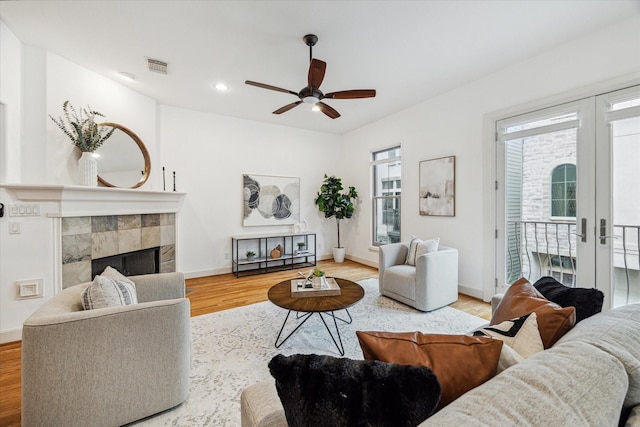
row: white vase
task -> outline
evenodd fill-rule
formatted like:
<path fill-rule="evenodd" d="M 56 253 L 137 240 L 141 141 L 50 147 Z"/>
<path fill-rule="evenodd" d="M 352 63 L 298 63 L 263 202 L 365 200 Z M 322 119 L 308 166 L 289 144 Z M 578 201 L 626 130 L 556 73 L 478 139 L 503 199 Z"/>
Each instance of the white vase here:
<path fill-rule="evenodd" d="M 86 186 L 97 186 L 98 181 L 97 180 L 98 171 L 97 170 L 97 161 L 95 157 L 93 157 L 93 153 L 87 152 L 83 152 L 81 157 L 78 162 L 79 184 Z"/>
<path fill-rule="evenodd" d="M 333 254 L 334 262 L 339 263 L 340 263 L 344 262 L 345 256 L 345 249 L 343 246 L 342 248 L 334 247 L 333 250 Z"/>
<path fill-rule="evenodd" d="M 312 287 L 315 289 L 320 289 L 323 287 L 323 283 L 325 279 L 325 277 L 323 276 L 313 276 L 311 279 L 312 283 Z"/>

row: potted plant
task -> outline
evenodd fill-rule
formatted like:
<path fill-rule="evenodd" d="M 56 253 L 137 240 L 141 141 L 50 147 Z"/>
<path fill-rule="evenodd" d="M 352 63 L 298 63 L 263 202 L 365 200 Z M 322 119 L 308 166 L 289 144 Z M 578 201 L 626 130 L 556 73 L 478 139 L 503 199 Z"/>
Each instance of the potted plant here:
<path fill-rule="evenodd" d="M 246 252 L 246 257 L 248 261 L 251 261 L 255 259 L 256 253 L 253 251 L 250 250 Z"/>
<path fill-rule="evenodd" d="M 317 289 L 322 287 L 323 286 L 323 282 L 325 279 L 325 272 L 319 268 L 315 267 L 311 274 L 312 287 Z"/>
<path fill-rule="evenodd" d="M 324 213 L 325 218 L 330 218 L 335 217 L 337 226 L 337 247 L 333 248 L 334 262 L 344 262 L 345 248 L 341 246 L 340 236 L 340 221 L 352 217 L 355 210 L 354 201 L 358 196 L 354 187 L 350 186 L 346 192 L 341 192 L 343 189 L 341 179 L 334 176 L 327 176 L 325 173 L 323 183 L 314 202 L 318 207 L 319 211 Z"/>
<path fill-rule="evenodd" d="M 303 250 L 304 252 L 305 247 L 305 243 L 303 242 L 298 242 L 297 245 L 298 249 L 298 253 L 302 252 Z"/>
<path fill-rule="evenodd" d="M 84 185 L 97 186 L 97 164 L 96 160 L 92 154 L 112 135 L 116 128 L 114 127 L 101 127 L 96 121 L 96 117 L 104 117 L 104 115 L 94 110 L 87 106 L 88 109 L 83 108 L 78 111 L 67 100 L 63 104 L 64 120 L 61 116 L 57 119 L 50 115 L 51 120 L 63 131 L 71 141 L 82 153 L 79 163 L 80 169 L 80 183 Z"/>

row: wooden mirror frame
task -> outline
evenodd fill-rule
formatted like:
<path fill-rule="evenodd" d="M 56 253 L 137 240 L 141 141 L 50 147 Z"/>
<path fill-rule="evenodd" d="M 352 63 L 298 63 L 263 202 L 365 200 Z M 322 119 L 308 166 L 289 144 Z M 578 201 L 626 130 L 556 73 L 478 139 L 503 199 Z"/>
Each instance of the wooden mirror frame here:
<path fill-rule="evenodd" d="M 111 127 L 119 129 L 129 136 L 137 145 L 143 155 L 144 163 L 144 172 L 138 182 L 134 185 L 130 187 L 125 187 L 132 189 L 142 186 L 148 179 L 150 175 L 151 165 L 150 157 L 145 145 L 139 137 L 132 131 L 126 127 L 117 123 L 109 122 L 99 123 L 98 126 Z M 115 185 L 110 183 L 101 177 L 98 170 L 98 182 L 107 187 L 118 187 Z M 109 140 L 107 139 L 103 144 L 108 144 Z"/>

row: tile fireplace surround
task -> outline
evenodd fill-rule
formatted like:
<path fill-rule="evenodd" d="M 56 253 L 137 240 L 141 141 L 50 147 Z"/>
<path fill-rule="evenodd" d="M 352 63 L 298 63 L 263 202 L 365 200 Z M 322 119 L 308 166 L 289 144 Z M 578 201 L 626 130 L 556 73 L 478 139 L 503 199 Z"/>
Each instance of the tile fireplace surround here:
<path fill-rule="evenodd" d="M 177 217 L 186 193 L 98 187 L 47 185 L 4 184 L 0 186 L 14 194 L 18 203 L 38 203 L 42 220 L 51 222 L 55 247 L 52 262 L 56 292 L 69 286 L 91 280 L 91 260 L 151 248 L 160 248 L 159 272 L 171 272 L 176 270 L 176 245 Z"/>
<path fill-rule="evenodd" d="M 160 248 L 160 272 L 175 272 L 175 214 L 171 213 L 162 214 L 146 214 L 70 217 L 62 219 L 62 282 L 64 288 L 80 283 L 92 280 L 91 273 L 91 260 L 151 248 Z"/>

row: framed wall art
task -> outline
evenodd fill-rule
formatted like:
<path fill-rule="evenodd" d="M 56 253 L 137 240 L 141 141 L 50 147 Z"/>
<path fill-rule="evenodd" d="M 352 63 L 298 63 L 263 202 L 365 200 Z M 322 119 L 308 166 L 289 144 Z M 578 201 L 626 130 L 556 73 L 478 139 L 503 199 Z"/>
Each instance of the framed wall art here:
<path fill-rule="evenodd" d="M 429 160 L 421 161 L 419 165 L 419 205 L 420 215 L 427 216 L 455 216 L 455 156 L 451 156 Z"/>
<path fill-rule="evenodd" d="M 253 175 L 243 174 L 243 226 L 293 225 L 299 223 L 300 211 L 300 178 L 262 175 Z"/>

